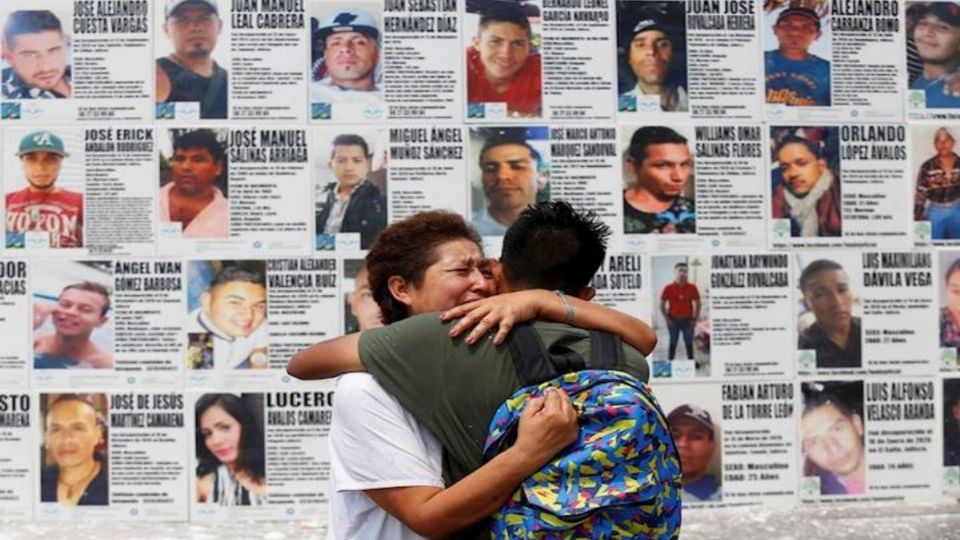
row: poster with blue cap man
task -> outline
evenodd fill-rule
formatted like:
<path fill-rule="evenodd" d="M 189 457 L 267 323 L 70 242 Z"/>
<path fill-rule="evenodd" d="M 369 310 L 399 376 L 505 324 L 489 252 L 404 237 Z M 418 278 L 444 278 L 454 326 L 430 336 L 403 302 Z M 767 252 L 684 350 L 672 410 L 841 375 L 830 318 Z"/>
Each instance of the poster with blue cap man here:
<path fill-rule="evenodd" d="M 7 248 L 24 248 L 27 242 L 27 236 L 31 237 L 31 246 L 36 242 L 51 248 L 77 248 L 83 246 L 83 225 L 84 203 L 83 194 L 66 189 L 58 185 L 63 161 L 69 157 L 62 138 L 48 129 L 29 133 L 21 139 L 15 155 L 19 158 L 27 187 L 5 194 L 6 225 L 5 244 Z"/>

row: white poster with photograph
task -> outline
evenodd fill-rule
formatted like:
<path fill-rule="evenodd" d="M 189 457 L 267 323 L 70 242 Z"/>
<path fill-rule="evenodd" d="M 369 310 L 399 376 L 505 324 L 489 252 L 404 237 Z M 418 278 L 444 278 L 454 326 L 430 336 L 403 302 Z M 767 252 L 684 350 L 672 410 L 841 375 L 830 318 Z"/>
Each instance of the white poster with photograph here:
<path fill-rule="evenodd" d="M 801 384 L 802 404 L 800 418 L 801 464 L 800 499 L 807 503 L 841 503 L 883 501 L 918 501 L 935 498 L 939 489 L 939 457 L 941 448 L 937 444 L 937 383 L 931 378 L 875 378 L 871 379 L 805 381 Z"/>
<path fill-rule="evenodd" d="M 181 316 L 185 323 L 180 337 L 187 366 L 187 386 L 194 388 L 246 389 L 285 384 L 291 381 L 284 368 L 294 353 L 319 341 L 339 335 L 339 318 L 326 315 L 339 312 L 338 260 L 333 258 L 302 259 L 242 260 L 191 260 L 186 263 L 187 292 L 185 309 Z"/>
<path fill-rule="evenodd" d="M 39 388 L 109 388 L 178 387 L 182 384 L 183 368 L 177 354 L 177 321 L 183 293 L 181 262 L 170 260 L 93 260 L 59 261 L 38 259 L 30 261 L 30 281 L 33 327 L 32 384 Z"/>
<path fill-rule="evenodd" d="M 768 226 L 769 242 L 773 248 L 910 248 L 913 242 L 907 149 L 907 130 L 904 124 L 864 125 L 849 124 L 837 126 L 770 126 L 768 149 L 770 153 L 770 220 Z"/>
<path fill-rule="evenodd" d="M 36 519 L 170 520 L 184 520 L 187 516 L 187 449 L 189 442 L 185 413 L 184 394 L 176 391 L 153 392 L 39 393 L 38 398 L 41 421 L 37 434 L 41 444 L 36 455 L 40 480 L 37 484 Z"/>
<path fill-rule="evenodd" d="M 154 20 L 157 30 L 154 34 L 154 118 L 159 121 L 175 121 L 179 123 L 204 120 L 275 121 L 303 123 L 306 119 L 306 92 L 305 62 L 309 21 L 303 1 L 205 0 L 190 1 L 164 0 L 155 2 Z"/>
<path fill-rule="evenodd" d="M 332 418 L 333 384 L 325 382 L 321 388 L 310 391 L 227 393 L 190 393 L 186 398 L 193 411 L 190 422 L 195 438 L 191 459 L 191 520 L 208 521 L 235 519 L 274 520 L 300 519 L 326 514 L 328 501 L 327 486 L 330 472 L 326 441 Z"/>
<path fill-rule="evenodd" d="M 264 128 L 251 127 L 158 128 L 159 169 L 158 173 L 158 251 L 162 254 L 181 254 L 187 249 L 220 254 L 258 253 L 267 254 L 300 254 L 308 250 L 310 211 L 305 201 L 310 200 L 309 136 L 306 128 Z"/>
<path fill-rule="evenodd" d="M 834 374 L 934 374 L 939 353 L 934 322 L 936 285 L 933 280 L 933 255 L 928 252 L 883 252 L 837 253 L 811 252 L 796 255 L 797 365 L 800 375 L 827 372 Z"/>
<path fill-rule="evenodd" d="M 657 385 L 655 392 L 670 425 L 684 471 L 683 502 L 685 508 L 713 508 L 751 505 L 773 507 L 788 506 L 796 502 L 797 484 L 795 429 L 796 410 L 795 384 L 788 381 L 746 383 L 698 383 L 682 385 Z"/>
<path fill-rule="evenodd" d="M 10 0 L 0 8 L 0 25 L 3 29 L 5 45 L 0 63 L 2 91 L 0 95 L 0 117 L 4 122 L 49 125 L 77 122 L 98 123 L 124 121 L 145 121 L 152 118 L 150 48 L 155 29 L 151 23 L 150 3 L 143 0 L 116 0 L 108 2 L 88 0 L 66 2 L 59 0 Z"/>
<path fill-rule="evenodd" d="M 154 190 L 150 184 L 139 181 L 152 173 L 154 151 L 152 127 L 133 126 L 129 127 L 98 128 L 54 127 L 41 129 L 10 126 L 4 130 L 2 170 L 5 199 L 5 247 L 8 253 L 19 252 L 47 257 L 66 256 L 153 255 L 155 248 Z"/>
<path fill-rule="evenodd" d="M 904 34 L 902 14 L 903 4 L 896 0 L 879 0 L 867 2 L 767 2 L 763 23 L 763 54 L 765 85 L 766 118 L 772 122 L 857 121 L 901 121 L 903 116 Z"/>
<path fill-rule="evenodd" d="M 617 108 L 619 120 L 633 122 L 654 117 L 758 121 L 762 114 L 762 74 L 757 52 L 760 48 L 759 13 L 760 6 L 757 2 L 708 0 L 682 1 L 658 1 L 616 0 L 616 14 L 618 87 L 617 92 Z"/>

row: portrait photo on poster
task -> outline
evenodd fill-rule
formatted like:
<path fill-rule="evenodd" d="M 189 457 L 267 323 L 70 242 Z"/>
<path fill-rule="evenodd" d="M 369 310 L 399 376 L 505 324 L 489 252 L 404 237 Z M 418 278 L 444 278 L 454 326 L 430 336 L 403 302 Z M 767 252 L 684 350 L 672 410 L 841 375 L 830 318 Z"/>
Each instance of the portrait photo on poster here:
<path fill-rule="evenodd" d="M 617 0 L 616 4 L 617 22 L 618 112 L 690 112 L 689 99 L 687 91 L 687 50 L 685 7 L 682 1 L 656 1 Z"/>
<path fill-rule="evenodd" d="M 193 260 L 187 263 L 187 288 L 186 339 L 197 339 L 197 334 L 210 334 L 206 339 L 212 342 L 213 368 L 222 370 L 243 369 L 265 369 L 269 367 L 269 333 L 267 315 L 266 260 L 215 260 L 211 261 Z M 201 353 L 206 351 L 207 343 L 198 342 Z M 188 348 L 188 354 L 197 355 Z M 198 366 L 202 369 L 210 366 Z"/>
<path fill-rule="evenodd" d="M 940 256 L 940 263 L 939 270 L 942 277 L 941 282 L 939 331 L 940 347 L 953 349 L 958 352 L 960 348 L 960 252 L 954 251 L 941 251 Z M 957 367 L 955 363 L 950 367 Z"/>
<path fill-rule="evenodd" d="M 843 231 L 842 188 L 839 153 L 838 128 L 821 126 L 771 126 L 770 130 L 771 180 L 771 219 L 788 221 L 790 237 L 840 237 Z"/>
<path fill-rule="evenodd" d="M 542 116 L 542 63 L 540 49 L 542 43 L 541 26 L 541 7 L 539 1 L 496 0 L 478 1 L 466 1 L 466 12 L 464 18 L 464 34 L 469 36 L 465 53 L 465 64 L 467 84 L 467 117 L 474 118 L 538 117 Z"/>
<path fill-rule="evenodd" d="M 10 10 L 4 9 L 0 11 L 0 27 L 3 33 L 2 61 L 0 65 L 0 94 L 5 99 L 23 100 L 28 99 L 60 99 L 73 97 L 72 39 L 70 34 L 72 19 L 68 10 L 31 9 Z"/>
<path fill-rule="evenodd" d="M 224 239 L 228 237 L 230 216 L 227 145 L 228 130 L 224 128 L 211 129 L 203 128 L 172 128 L 167 131 L 169 138 L 161 138 L 159 144 L 159 191 L 158 198 L 160 223 L 179 223 L 181 237 L 187 239 Z"/>
<path fill-rule="evenodd" d="M 370 287 L 369 276 L 364 259 L 343 259 L 344 275 L 343 285 L 344 295 L 344 318 L 343 322 L 344 334 L 349 334 L 383 326 L 381 309 L 374 298 Z"/>
<path fill-rule="evenodd" d="M 914 222 L 929 222 L 930 240 L 937 241 L 960 240 L 960 156 L 956 151 L 956 128 L 948 125 L 911 125 L 911 156 L 913 156 L 915 184 L 914 189 Z"/>
<path fill-rule="evenodd" d="M 108 452 L 109 442 L 106 420 L 108 412 L 108 396 L 102 393 L 83 394 L 79 393 L 39 393 L 43 426 L 41 454 L 40 503 L 56 503 L 63 506 L 104 506 L 109 504 L 109 485 L 110 481 Z"/>
<path fill-rule="evenodd" d="M 925 109 L 960 109 L 960 7 L 954 2 L 943 1 L 921 2 L 907 1 L 906 6 L 906 59 L 908 88 L 913 92 L 918 92 Z"/>
<path fill-rule="evenodd" d="M 766 47 L 764 54 L 764 67 L 766 103 L 776 105 L 792 107 L 829 107 L 832 101 L 831 84 L 832 37 L 830 31 L 829 2 L 807 2 L 799 0 L 790 0 L 785 2 L 766 2 L 775 9 L 765 11 L 764 40 Z"/>
<path fill-rule="evenodd" d="M 819 486 L 819 495 L 854 495 L 866 493 L 867 487 L 866 479 L 867 459 L 864 438 L 864 389 L 862 381 L 819 381 L 802 383 L 803 407 L 801 418 L 802 477 L 813 479 Z"/>
<path fill-rule="evenodd" d="M 674 439 L 683 469 L 683 492 L 682 499 L 684 503 L 713 502 L 722 500 L 722 432 L 719 425 L 713 419 L 721 417 L 695 403 L 684 403 L 670 410 L 667 416 L 667 420 Z"/>
<path fill-rule="evenodd" d="M 797 254 L 798 275 L 796 281 L 798 289 L 797 313 L 798 351 L 810 351 L 815 353 L 815 369 L 862 368 L 862 324 L 859 314 L 862 308 L 862 296 L 852 285 L 850 276 L 855 267 L 841 256 L 830 258 L 817 258 L 808 254 Z"/>
<path fill-rule="evenodd" d="M 229 36 L 224 31 L 224 17 L 229 15 L 226 0 L 160 0 L 162 21 L 157 26 L 163 32 L 156 32 L 155 41 L 156 64 L 155 69 L 155 99 L 158 104 L 184 104 L 193 109 L 187 117 L 203 119 L 227 119 L 229 109 L 229 87 L 228 72 L 223 66 L 229 64 Z M 158 118 L 164 117 L 160 112 L 162 108 L 158 107 Z"/>
<path fill-rule="evenodd" d="M 385 113 L 384 90 L 384 69 L 381 61 L 383 41 L 380 22 L 381 5 L 375 2 L 356 2 L 350 3 L 313 1 L 311 5 L 311 48 L 310 87 L 311 119 L 326 120 L 344 118 L 337 112 L 345 106 L 354 106 L 365 115 L 380 117 Z"/>
<path fill-rule="evenodd" d="M 31 269 L 33 333 L 33 369 L 72 369 L 77 368 L 114 369 L 114 328 L 112 308 L 113 286 L 112 264 L 107 261 L 43 261 L 34 262 Z"/>
<path fill-rule="evenodd" d="M 388 205 L 387 134 L 385 130 L 358 127 L 345 131 L 341 128 L 334 132 L 324 130 L 316 134 L 315 147 L 319 149 L 319 159 L 314 160 L 315 218 L 315 248 L 320 251 L 353 245 L 362 250 L 368 249 L 376 236 L 388 223 Z M 349 235 L 357 235 L 359 243 L 346 241 Z"/>
<path fill-rule="evenodd" d="M 627 129 L 621 130 L 621 137 L 629 137 L 629 141 L 624 141 L 623 162 L 623 234 L 696 234 L 695 182 L 693 154 L 690 149 L 690 136 L 686 129 L 680 128 L 684 133 L 668 126 L 642 126 L 631 132 Z"/>
<path fill-rule="evenodd" d="M 263 414 L 263 393 L 236 394 L 228 393 L 208 393 L 200 396 L 195 404 L 196 503 L 224 506 L 261 506 L 267 504 L 268 496 L 265 461 L 265 448 Z"/>
<path fill-rule="evenodd" d="M 18 128 L 5 131 L 3 165 L 5 201 L 5 247 L 13 249 L 35 248 L 79 248 L 84 246 L 84 194 L 85 190 L 83 146 L 78 132 L 56 129 L 25 130 Z"/>
<path fill-rule="evenodd" d="M 474 156 L 477 167 L 472 170 L 470 187 L 472 223 L 481 236 L 502 236 L 527 206 L 539 202 L 550 200 L 550 162 L 549 129 L 545 126 L 511 127 L 475 127 L 470 130 L 470 156 Z"/>

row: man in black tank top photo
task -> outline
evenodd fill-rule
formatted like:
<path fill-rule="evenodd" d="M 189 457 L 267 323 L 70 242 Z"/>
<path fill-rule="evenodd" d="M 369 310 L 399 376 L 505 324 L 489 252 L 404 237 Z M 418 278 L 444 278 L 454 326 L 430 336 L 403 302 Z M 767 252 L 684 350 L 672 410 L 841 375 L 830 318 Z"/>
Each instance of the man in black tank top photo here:
<path fill-rule="evenodd" d="M 199 102 L 201 119 L 227 118 L 228 88 L 228 73 L 211 58 L 223 25 L 217 7 L 217 0 L 166 0 L 164 30 L 172 45 L 173 51 L 169 56 L 157 59 L 156 72 L 156 102 Z"/>

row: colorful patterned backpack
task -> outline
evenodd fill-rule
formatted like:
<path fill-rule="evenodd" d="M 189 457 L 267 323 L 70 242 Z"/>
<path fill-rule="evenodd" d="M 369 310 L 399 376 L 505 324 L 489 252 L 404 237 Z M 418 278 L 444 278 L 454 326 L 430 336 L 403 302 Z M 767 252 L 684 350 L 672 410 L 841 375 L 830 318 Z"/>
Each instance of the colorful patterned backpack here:
<path fill-rule="evenodd" d="M 587 369 L 581 356 L 569 350 L 548 352 L 532 327 L 523 325 L 514 328 L 509 343 L 517 373 L 523 386 L 502 405 L 493 418 L 485 445 L 485 459 L 489 460 L 515 441 L 520 412 L 528 399 L 540 395 L 549 386 L 564 388 L 578 410 L 582 427 L 577 441 L 523 483 L 510 499 L 492 518 L 492 539 L 540 538 L 601 539 L 626 538 L 678 538 L 681 524 L 681 475 L 679 457 L 665 417 L 647 385 L 629 374 L 613 370 L 623 365 L 623 349 L 618 337 L 600 332 L 591 332 L 591 367 L 604 369 Z"/>

